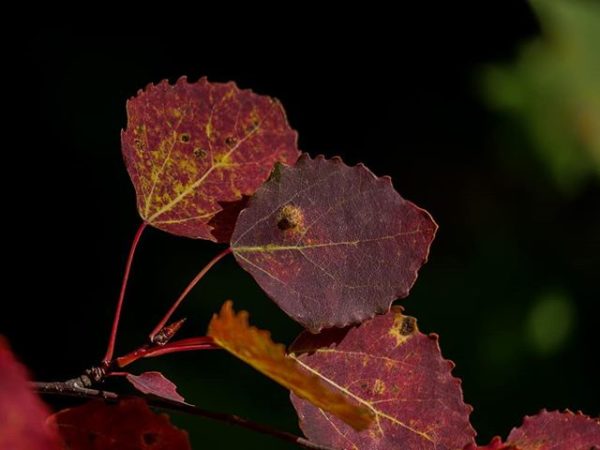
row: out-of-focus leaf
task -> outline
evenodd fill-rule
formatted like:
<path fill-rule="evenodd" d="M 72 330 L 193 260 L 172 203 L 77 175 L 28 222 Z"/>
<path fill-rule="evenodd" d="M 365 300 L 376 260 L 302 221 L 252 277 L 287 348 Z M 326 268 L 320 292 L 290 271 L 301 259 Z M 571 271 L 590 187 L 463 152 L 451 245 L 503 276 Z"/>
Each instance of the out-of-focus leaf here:
<path fill-rule="evenodd" d="M 242 311 L 236 314 L 233 310 L 231 301 L 226 301 L 218 315 L 214 315 L 209 325 L 208 335 L 213 337 L 216 343 L 231 353 L 302 398 L 337 417 L 355 429 L 360 430 L 365 429 L 373 420 L 368 410 L 337 390 L 334 386 L 327 386 L 316 376 L 302 369 L 296 361 L 286 355 L 284 346 L 273 342 L 268 332 L 249 325 L 247 311 Z"/>
<path fill-rule="evenodd" d="M 356 327 L 326 330 L 318 335 L 303 332 L 289 349 L 303 367 L 330 385 L 340 389 L 360 404 L 369 409 L 375 417 L 375 424 L 366 431 L 358 433 L 333 416 L 292 395 L 292 401 L 298 413 L 302 430 L 311 441 L 336 448 L 370 449 L 374 450 L 401 449 L 408 450 L 417 449 L 446 450 L 462 448 L 473 441 L 475 433 L 469 422 L 470 407 L 464 404 L 459 380 L 450 375 L 454 364 L 442 358 L 436 335 L 425 335 L 418 330 L 415 319 L 402 314 L 398 307 L 387 314 L 376 317 Z"/>
<path fill-rule="evenodd" d="M 194 83 L 188 83 L 184 76 L 173 85 L 165 80 L 156 85 L 150 85 L 127 102 L 128 122 L 127 129 L 122 132 L 122 149 L 128 171 L 136 190 L 138 211 L 145 221 L 155 227 L 174 234 L 217 241 L 227 241 L 236 218 L 236 202 L 242 200 L 244 195 L 251 195 L 267 179 L 276 161 L 293 164 L 299 155 L 296 143 L 298 134 L 289 127 L 282 105 L 275 99 L 255 94 L 249 90 L 241 90 L 233 83 L 209 83 L 205 77 Z M 225 202 L 231 207 L 219 216 Z"/>
<path fill-rule="evenodd" d="M 59 446 L 59 440 L 53 429 L 44 424 L 49 413 L 46 407 L 42 402 L 30 389 L 28 385 L 28 375 L 24 366 L 17 362 L 10 350 L 6 341 L 0 335 L 0 450 L 57 450 Z"/>
<path fill-rule="evenodd" d="M 173 426 L 166 415 L 153 413 L 142 398 L 128 398 L 116 404 L 111 404 L 100 401 L 92 401 L 78 407 L 63 410 L 50 417 L 49 422 L 57 427 L 64 441 L 64 450 L 191 450 L 186 432 L 178 429 Z"/>
<path fill-rule="evenodd" d="M 429 214 L 403 198 L 395 191 L 389 177 L 377 177 L 361 164 L 350 168 L 338 158 L 328 160 L 321 156 L 313 159 L 304 153 L 294 167 L 282 167 L 260 188 L 240 215 L 233 234 L 231 246 L 236 259 L 243 268 L 252 274 L 259 284 L 287 314 L 313 332 L 332 326 L 342 327 L 388 311 L 392 301 L 399 297 L 406 297 L 417 277 L 417 272 L 426 260 L 437 226 Z"/>
<path fill-rule="evenodd" d="M 160 372 L 152 371 L 148 372 L 145 372 L 139 375 L 127 374 L 126 379 L 138 390 L 143 393 L 166 399 L 180 402 L 184 402 L 185 399 L 177 392 L 177 386 L 172 382 L 163 376 Z"/>
<path fill-rule="evenodd" d="M 530 0 L 541 22 L 543 36 L 523 46 L 517 61 L 511 65 L 490 67 L 485 73 L 485 89 L 490 105 L 513 115 L 525 128 L 539 157 L 547 166 L 560 188 L 568 192 L 576 189 L 585 179 L 594 174 L 600 177 L 600 54 L 598 47 L 600 40 L 600 3 L 595 1 L 575 0 Z"/>

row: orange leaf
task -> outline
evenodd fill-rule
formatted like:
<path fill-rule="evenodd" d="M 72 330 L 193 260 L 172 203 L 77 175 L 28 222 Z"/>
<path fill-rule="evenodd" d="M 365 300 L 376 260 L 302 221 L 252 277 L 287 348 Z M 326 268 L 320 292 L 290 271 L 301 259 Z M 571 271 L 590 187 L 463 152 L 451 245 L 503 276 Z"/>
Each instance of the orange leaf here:
<path fill-rule="evenodd" d="M 357 430 L 361 430 L 368 427 L 373 418 L 367 409 L 359 406 L 344 395 L 327 387 L 314 375 L 308 373 L 294 360 L 286 355 L 284 346 L 273 342 L 268 331 L 258 329 L 248 324 L 248 312 L 242 311 L 236 314 L 233 309 L 231 301 L 226 301 L 219 314 L 214 315 L 209 325 L 208 334 L 222 347 L 262 373 L 290 390 L 300 397 L 310 402 L 319 408 L 336 416 Z"/>

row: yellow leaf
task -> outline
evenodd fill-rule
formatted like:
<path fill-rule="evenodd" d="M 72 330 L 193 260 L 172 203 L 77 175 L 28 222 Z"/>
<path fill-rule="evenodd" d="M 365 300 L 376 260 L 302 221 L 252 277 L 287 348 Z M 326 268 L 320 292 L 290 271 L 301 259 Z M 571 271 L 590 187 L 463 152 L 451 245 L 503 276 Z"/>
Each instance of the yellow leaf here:
<path fill-rule="evenodd" d="M 319 408 L 336 416 L 357 430 L 367 429 L 373 419 L 372 415 L 369 410 L 354 403 L 342 393 L 325 386 L 316 376 L 307 372 L 293 359 L 286 355 L 284 346 L 273 342 L 269 332 L 249 325 L 247 311 L 242 311 L 236 314 L 230 301 L 226 301 L 219 314 L 214 315 L 209 325 L 208 334 L 222 347 L 262 373 L 290 390 L 300 397 L 310 402 Z"/>

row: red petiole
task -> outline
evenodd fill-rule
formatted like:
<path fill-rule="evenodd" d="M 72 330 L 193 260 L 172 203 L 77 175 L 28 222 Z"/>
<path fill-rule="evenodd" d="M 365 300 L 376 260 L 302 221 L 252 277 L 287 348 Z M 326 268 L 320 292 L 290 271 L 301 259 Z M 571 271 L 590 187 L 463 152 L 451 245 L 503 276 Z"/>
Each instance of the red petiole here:
<path fill-rule="evenodd" d="M 134 255 L 142 234 L 146 227 L 146 222 L 142 222 L 137 231 L 132 242 L 127 261 L 122 282 L 120 293 L 114 318 L 108 345 L 106 353 L 103 360 L 103 365 L 108 366 L 113 357 L 116 338 L 119 322 L 129 276 Z"/>
<path fill-rule="evenodd" d="M 177 299 L 163 318 L 152 331 L 149 336 L 151 342 L 155 342 L 156 335 L 163 329 L 170 318 L 177 308 L 193 288 L 215 264 L 232 251 L 231 248 L 227 248 L 212 259 L 192 280 Z"/>
<path fill-rule="evenodd" d="M 142 358 L 154 357 L 171 353 L 200 350 L 214 350 L 220 348 L 211 337 L 205 336 L 188 338 L 168 343 L 164 345 L 146 345 L 123 356 L 115 359 L 115 363 L 117 367 L 122 368 Z"/>
<path fill-rule="evenodd" d="M 122 368 L 141 358 L 152 357 L 172 353 L 197 350 L 209 350 L 221 348 L 208 336 L 183 339 L 173 342 L 168 342 L 183 324 L 184 319 L 167 326 L 168 321 L 178 307 L 193 288 L 217 262 L 231 252 L 231 248 L 227 248 L 212 259 L 192 280 L 180 295 L 159 323 L 150 334 L 150 343 L 143 346 L 123 356 L 113 359 L 116 337 L 128 281 L 134 256 L 142 234 L 148 224 L 144 221 L 139 227 L 133 239 L 126 264 L 119 297 L 110 336 L 107 350 L 102 363 L 103 368 L 114 366 Z M 117 374 L 120 372 L 109 372 L 109 374 Z"/>

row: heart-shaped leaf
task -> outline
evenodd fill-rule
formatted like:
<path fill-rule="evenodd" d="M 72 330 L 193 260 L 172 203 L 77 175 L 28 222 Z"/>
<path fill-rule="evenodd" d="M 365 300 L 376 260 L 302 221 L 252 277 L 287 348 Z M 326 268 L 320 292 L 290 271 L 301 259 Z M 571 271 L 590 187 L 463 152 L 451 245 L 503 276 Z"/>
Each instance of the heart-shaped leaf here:
<path fill-rule="evenodd" d="M 360 322 L 378 313 L 385 313 L 397 297 L 405 297 L 416 279 L 418 270 L 426 260 L 437 226 L 429 214 L 403 198 L 395 191 L 389 177 L 376 178 L 363 164 L 348 168 L 339 158 L 328 160 L 320 156 L 314 159 L 304 154 L 294 167 L 280 167 L 256 193 L 245 210 L 241 212 L 233 234 L 231 247 L 236 259 L 285 312 L 313 332 L 332 326 L 340 327 Z"/>
<path fill-rule="evenodd" d="M 248 324 L 248 312 L 242 310 L 238 315 L 233 311 L 232 302 L 228 301 L 223 306 L 219 314 L 214 315 L 209 325 L 208 335 L 213 337 L 216 343 L 251 366 L 301 397 L 336 416 L 353 428 L 361 430 L 365 428 L 371 423 L 372 419 L 369 411 L 333 388 L 325 385 L 315 376 L 303 370 L 297 362 L 286 355 L 284 346 L 273 342 L 268 331 L 258 329 Z"/>
<path fill-rule="evenodd" d="M 321 334 L 302 333 L 292 346 L 290 350 L 300 364 L 324 382 L 341 390 L 371 411 L 375 418 L 375 424 L 366 431 L 358 433 L 336 418 L 292 394 L 292 401 L 299 415 L 301 428 L 310 440 L 333 448 L 431 450 L 459 449 L 472 442 L 475 434 L 469 422 L 470 407 L 463 402 L 460 381 L 450 375 L 454 364 L 442 358 L 436 335 L 425 335 L 418 331 L 415 318 L 402 315 L 400 308 L 395 308 L 386 315 L 378 316 L 354 328 L 324 330 Z"/>
<path fill-rule="evenodd" d="M 252 195 L 267 178 L 277 160 L 292 165 L 299 155 L 296 143 L 298 134 L 289 127 L 282 105 L 275 99 L 255 94 L 249 90 L 241 90 L 233 83 L 209 83 L 205 77 L 194 83 L 189 83 L 184 76 L 173 86 L 165 80 L 156 85 L 150 85 L 127 102 L 128 128 L 122 132 L 122 149 L 128 171 L 136 191 L 138 211 L 145 221 L 155 227 L 177 235 L 219 241 L 227 241 L 238 210 L 237 201 L 243 201 L 243 195 Z"/>

